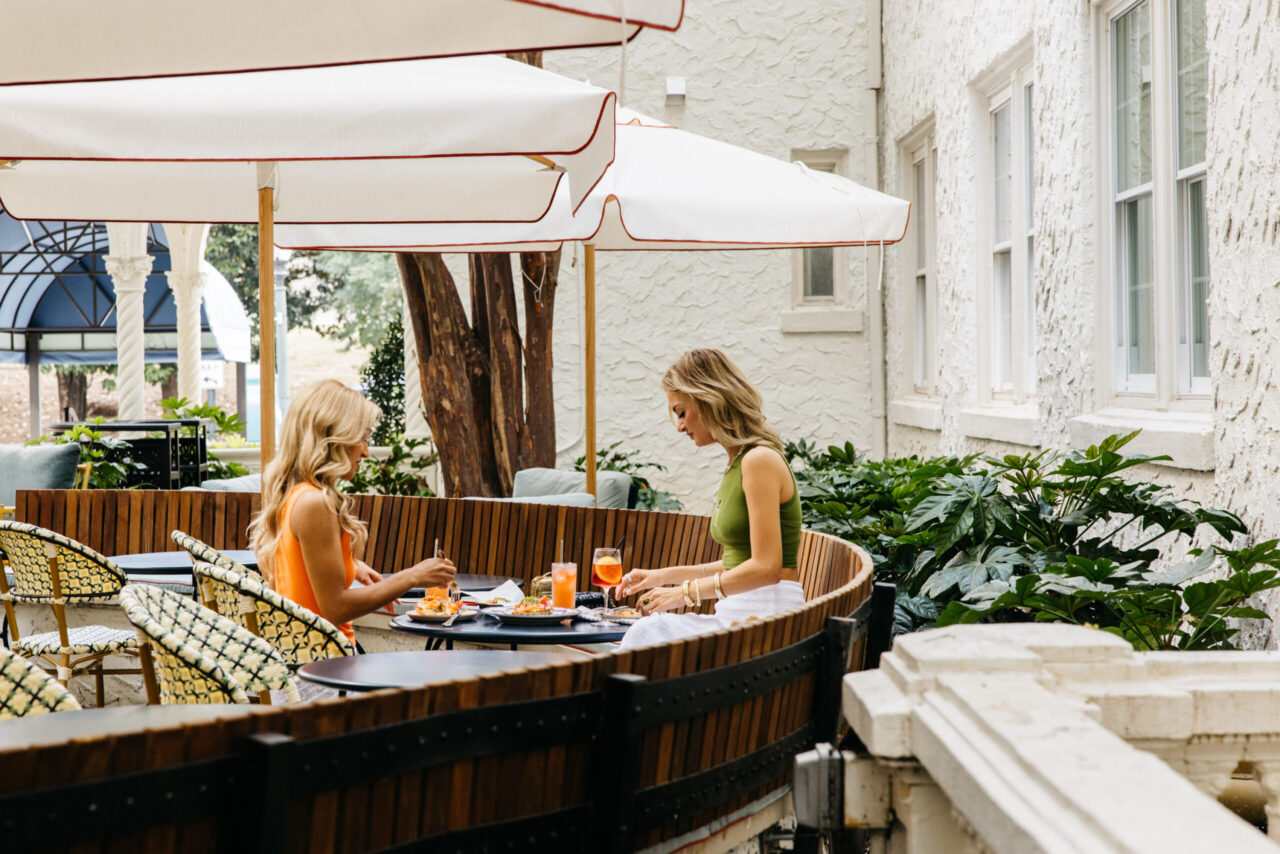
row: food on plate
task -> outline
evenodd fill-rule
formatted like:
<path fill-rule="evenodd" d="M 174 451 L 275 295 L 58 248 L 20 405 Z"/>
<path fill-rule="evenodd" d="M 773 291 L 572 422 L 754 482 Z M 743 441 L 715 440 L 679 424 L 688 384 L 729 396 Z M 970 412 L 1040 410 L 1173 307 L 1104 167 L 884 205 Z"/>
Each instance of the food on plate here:
<path fill-rule="evenodd" d="M 608 616 L 626 618 L 635 617 L 637 618 L 642 616 L 638 610 L 628 607 L 619 607 L 608 612 Z"/>
<path fill-rule="evenodd" d="M 444 588 L 429 588 L 426 595 L 418 602 L 414 609 L 414 613 L 427 616 L 451 615 L 462 608 L 462 601 L 451 602 Z"/>
<path fill-rule="evenodd" d="M 545 615 L 554 614 L 550 596 L 536 597 L 529 597 L 525 597 L 522 601 L 511 608 L 511 614 L 530 615 Z"/>

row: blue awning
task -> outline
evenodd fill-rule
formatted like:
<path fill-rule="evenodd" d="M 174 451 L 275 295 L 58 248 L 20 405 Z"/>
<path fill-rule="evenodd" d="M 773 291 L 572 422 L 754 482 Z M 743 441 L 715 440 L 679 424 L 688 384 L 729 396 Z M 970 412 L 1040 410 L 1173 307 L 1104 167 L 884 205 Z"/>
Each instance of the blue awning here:
<path fill-rule="evenodd" d="M 103 261 L 108 251 L 106 230 L 102 223 L 17 221 L 0 211 L 0 363 L 26 364 L 28 336 L 38 336 L 40 363 L 113 364 L 116 360 L 114 286 Z M 206 277 L 201 315 L 202 358 L 247 363 L 250 353 L 248 316 L 229 282 L 207 261 L 200 266 Z M 147 362 L 174 362 L 177 358 L 176 308 L 164 274 L 171 264 L 162 226 L 152 224 L 148 233 L 148 253 L 156 258 L 144 292 L 145 344 Z"/>

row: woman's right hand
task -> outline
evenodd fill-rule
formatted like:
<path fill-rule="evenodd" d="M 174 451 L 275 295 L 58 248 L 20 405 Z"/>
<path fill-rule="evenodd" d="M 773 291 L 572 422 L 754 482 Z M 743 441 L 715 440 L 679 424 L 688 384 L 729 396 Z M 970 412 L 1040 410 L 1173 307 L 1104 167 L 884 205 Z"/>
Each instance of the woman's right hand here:
<path fill-rule="evenodd" d="M 617 598 L 621 599 L 636 593 L 657 587 L 662 585 L 661 576 L 661 570 L 645 569 L 634 569 L 624 575 L 618 587 Z"/>
<path fill-rule="evenodd" d="M 415 587 L 428 587 L 447 586 L 453 579 L 456 574 L 456 568 L 453 562 L 447 558 L 440 557 L 426 559 L 411 567 L 406 571 L 412 574 Z"/>

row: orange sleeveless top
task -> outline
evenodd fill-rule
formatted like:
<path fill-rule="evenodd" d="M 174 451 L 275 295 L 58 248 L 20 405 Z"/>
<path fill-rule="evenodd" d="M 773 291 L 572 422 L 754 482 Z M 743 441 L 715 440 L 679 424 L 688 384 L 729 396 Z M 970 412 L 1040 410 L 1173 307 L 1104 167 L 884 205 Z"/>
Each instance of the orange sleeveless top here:
<path fill-rule="evenodd" d="M 303 557 L 301 546 L 293 534 L 291 523 L 291 512 L 298 498 L 307 491 L 319 491 L 319 486 L 304 482 L 297 485 L 289 492 L 279 518 L 281 534 L 273 562 L 274 589 L 282 595 L 318 614 L 325 616 L 318 605 Z M 354 582 L 355 565 L 348 532 L 343 531 L 340 540 L 347 587 Z M 336 624 L 354 646 L 355 638 L 351 623 Z"/>

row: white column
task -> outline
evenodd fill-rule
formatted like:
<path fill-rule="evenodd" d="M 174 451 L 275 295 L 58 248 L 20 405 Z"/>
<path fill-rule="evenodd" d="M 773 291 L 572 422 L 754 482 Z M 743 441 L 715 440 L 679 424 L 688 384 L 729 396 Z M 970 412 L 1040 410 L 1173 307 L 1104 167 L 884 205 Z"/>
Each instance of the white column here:
<path fill-rule="evenodd" d="M 139 420 L 145 417 L 145 353 L 143 296 L 146 280 L 151 271 L 154 258 L 146 254 L 147 223 L 107 223 L 110 255 L 104 259 L 106 269 L 112 279 L 116 297 L 118 419 L 123 420 Z"/>
<path fill-rule="evenodd" d="M 170 251 L 171 269 L 166 275 L 169 286 L 173 294 L 177 317 L 178 394 L 193 404 L 200 404 L 201 325 L 200 318 L 205 274 L 200 271 L 200 263 L 204 256 L 209 229 L 208 224 L 169 224 L 164 225 Z"/>

